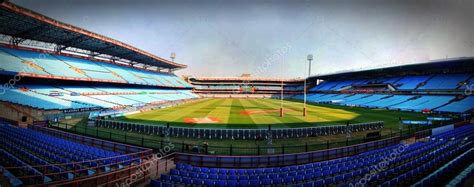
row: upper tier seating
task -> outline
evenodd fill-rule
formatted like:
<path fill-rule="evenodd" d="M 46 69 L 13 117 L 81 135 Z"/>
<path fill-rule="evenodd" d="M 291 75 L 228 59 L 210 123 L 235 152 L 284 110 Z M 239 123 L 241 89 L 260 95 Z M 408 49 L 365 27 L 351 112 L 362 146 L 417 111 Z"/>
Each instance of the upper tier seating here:
<path fill-rule="evenodd" d="M 471 89 L 473 92 L 474 94 L 474 76 L 473 74 L 469 80 L 467 80 L 466 84 L 460 87 L 460 89 L 464 90 L 467 89 Z"/>
<path fill-rule="evenodd" d="M 311 88 L 310 91 L 323 90 L 330 90 L 334 87 L 340 82 L 337 81 L 330 81 L 326 82 L 323 82 L 315 87 Z"/>
<path fill-rule="evenodd" d="M 93 74 L 89 75 L 87 73 L 81 74 L 80 72 L 74 71 L 73 67 L 80 69 L 85 72 L 87 70 L 99 71 L 103 70 L 96 64 L 87 66 L 86 61 L 90 64 L 94 62 L 83 60 L 80 62 L 76 62 L 82 59 L 67 57 L 60 57 L 45 53 L 40 53 L 36 52 L 19 50 L 6 48 L 0 48 L 0 50 L 6 51 L 10 54 L 18 58 L 22 61 L 28 61 L 41 67 L 43 71 L 50 75 L 69 77 L 84 78 L 90 78 L 94 77 L 98 79 L 106 79 L 109 77 L 98 78 L 101 76 L 93 76 Z M 82 64 L 90 69 L 86 69 L 81 66 Z"/>
<path fill-rule="evenodd" d="M 455 89 L 459 87 L 459 83 L 460 83 L 467 80 L 470 76 L 469 74 L 439 74 L 441 75 L 436 75 L 432 78 L 424 85 L 418 88 L 419 89 L 427 90 L 432 89 Z"/>
<path fill-rule="evenodd" d="M 129 67 L 84 59 L 58 55 L 29 51 L 0 47 L 0 70 L 5 72 L 16 73 L 20 72 L 37 74 L 42 75 L 56 76 L 72 78 L 77 78 L 120 82 L 134 84 L 152 85 L 170 87 L 192 87 L 192 86 L 180 78 L 173 74 L 168 74 L 148 71 Z"/>
<path fill-rule="evenodd" d="M 412 90 L 416 89 L 421 90 L 432 90 L 455 89 L 463 89 L 467 86 L 462 86 L 458 83 L 464 82 L 470 78 L 473 75 L 469 74 L 440 74 L 436 75 L 409 76 L 386 78 L 382 78 L 366 80 L 355 80 L 333 81 L 326 81 L 310 89 L 310 91 L 329 91 L 327 90 L 337 91 L 345 87 L 353 85 L 380 84 L 390 84 L 397 89 L 402 90 Z M 425 83 L 423 85 L 420 83 Z"/>
<path fill-rule="evenodd" d="M 118 153 L 63 139 L 30 129 L 15 127 L 1 123 L 0 126 L 0 157 L 0 167 L 8 168 L 15 167 L 25 167 L 16 169 L 8 169 L 12 176 L 18 177 L 27 176 L 37 176 L 35 177 L 28 177 L 21 179 L 23 184 L 29 185 L 46 183 L 63 180 L 70 180 L 77 177 L 93 175 L 99 171 L 104 172 L 109 172 L 142 161 L 137 156 L 125 155 Z"/>
<path fill-rule="evenodd" d="M 28 72 L 43 75 L 47 75 L 49 74 L 45 72 L 41 69 L 35 68 L 28 65 L 23 60 L 8 53 L 2 50 L 1 49 L 3 48 L 0 48 L 0 64 L 1 62 L 0 70 L 14 73 L 21 72 Z"/>
<path fill-rule="evenodd" d="M 406 76 L 404 77 L 395 83 L 395 85 L 398 89 L 405 90 L 409 90 L 417 88 L 417 86 L 421 83 L 425 82 L 426 80 L 430 78 L 430 76 Z"/>
<path fill-rule="evenodd" d="M 392 186 L 399 185 L 403 186 L 411 184 L 421 179 L 432 171 L 436 170 L 438 165 L 444 165 L 464 152 L 474 147 L 473 139 L 474 137 L 474 125 L 468 125 L 434 136 L 428 142 L 418 142 L 411 144 L 399 144 L 371 151 L 356 155 L 332 160 L 300 165 L 281 167 L 246 169 L 197 167 L 185 164 L 177 163 L 176 168 L 171 170 L 169 174 L 162 175 L 160 181 L 153 181 L 151 186 L 190 185 L 221 186 L 267 186 L 274 185 L 278 186 L 287 185 L 315 187 L 324 186 L 354 186 L 367 174 L 371 173 L 374 168 L 378 168 L 381 162 L 385 162 L 386 169 L 382 170 L 377 170 L 369 180 L 371 185 Z"/>

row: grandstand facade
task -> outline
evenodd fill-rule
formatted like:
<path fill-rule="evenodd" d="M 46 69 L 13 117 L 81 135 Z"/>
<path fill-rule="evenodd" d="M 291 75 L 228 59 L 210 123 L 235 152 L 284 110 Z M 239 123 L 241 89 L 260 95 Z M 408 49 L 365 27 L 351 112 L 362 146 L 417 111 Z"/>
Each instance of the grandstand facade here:
<path fill-rule="evenodd" d="M 421 63 L 413 65 L 400 66 L 356 72 L 341 73 L 311 77 L 310 80 L 314 81 L 318 79 L 323 80 L 322 83 L 309 89 L 308 101 L 319 103 L 329 103 L 348 106 L 353 106 L 419 112 L 458 113 L 470 113 L 474 107 L 474 98 L 472 95 L 472 86 L 474 82 L 474 58 L 460 58 Z M 304 95 L 294 97 L 302 100 Z"/>
<path fill-rule="evenodd" d="M 187 66 L 160 58 L 118 41 L 60 22 L 7 2 L 2 4 L 2 19 L 7 21 L 2 21 L 1 31 L 3 42 L 0 46 L 0 58 L 2 62 L 0 69 L 0 80 L 7 83 L 3 87 L 0 99 L 2 106 L 0 117 L 16 122 L 26 123 L 30 124 L 34 121 L 57 120 L 67 117 L 67 113 L 80 113 L 86 111 L 106 111 L 110 109 L 118 109 L 137 110 L 146 105 L 158 105 L 174 101 L 191 99 L 196 97 L 191 91 L 191 85 L 172 73 L 173 71 Z M 35 29 L 44 27 L 49 29 Z"/>
<path fill-rule="evenodd" d="M 301 94 L 304 90 L 304 80 L 300 79 L 287 79 L 265 78 L 250 77 L 252 76 L 231 77 L 189 77 L 188 81 L 193 87 L 193 92 L 204 97 L 237 97 L 268 98 L 273 97 L 271 96 L 281 94 L 290 95 Z"/>
<path fill-rule="evenodd" d="M 6 1 L 1 1 L 0 8 L 0 81 L 4 83 L 1 88 L 0 99 L 0 182 L 0 186 L 79 186 L 120 185 L 128 182 L 131 174 L 141 172 L 141 177 L 132 183 L 149 183 L 150 172 L 141 170 L 141 168 L 158 162 L 151 149 L 112 142 L 55 130 L 46 127 L 52 122 L 102 116 L 117 113 L 137 111 L 197 98 L 192 92 L 192 86 L 172 72 L 186 67 L 186 65 L 175 63 L 116 40 L 58 21 Z"/>

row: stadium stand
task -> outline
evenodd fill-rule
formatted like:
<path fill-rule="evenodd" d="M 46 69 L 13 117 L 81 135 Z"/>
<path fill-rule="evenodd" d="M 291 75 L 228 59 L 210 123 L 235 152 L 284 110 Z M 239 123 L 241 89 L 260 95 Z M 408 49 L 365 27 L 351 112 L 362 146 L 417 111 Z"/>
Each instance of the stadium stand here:
<path fill-rule="evenodd" d="M 347 186 L 351 184 L 355 186 L 358 183 L 363 183 L 378 184 L 382 186 L 408 185 L 418 181 L 437 166 L 448 164 L 450 160 L 464 157 L 464 152 L 470 150 L 474 147 L 473 140 L 474 125 L 470 124 L 447 132 L 432 136 L 427 142 L 418 142 L 410 144 L 399 144 L 367 152 L 353 156 L 301 165 L 296 165 L 281 167 L 245 169 L 198 167 L 186 164 L 177 163 L 176 168 L 171 170 L 169 174 L 162 174 L 160 181 L 152 182 L 152 186 L 187 185 L 228 186 L 258 186 L 281 185 L 308 186 L 327 186 L 338 185 Z M 397 155 L 387 162 L 386 169 L 374 172 L 371 176 L 371 170 L 378 167 L 378 164 L 391 155 Z M 367 174 L 370 178 L 366 179 Z"/>
<path fill-rule="evenodd" d="M 306 80 L 296 79 L 256 78 L 248 75 L 239 77 L 190 77 L 186 82 L 173 72 L 186 66 L 159 57 L 116 40 L 63 23 L 15 5 L 7 1 L 0 1 L 0 16 L 6 22 L 0 22 L 0 34 L 10 37 L 9 41 L 0 43 L 0 80 L 10 83 L 13 76 L 23 80 L 2 88 L 0 96 L 0 120 L 5 119 L 9 123 L 0 122 L 0 174 L 13 186 L 113 186 L 126 180 L 152 157 L 152 150 L 88 137 L 93 136 L 88 130 L 94 129 L 95 137 L 114 139 L 118 141 L 144 146 L 148 144 L 159 145 L 161 150 L 170 136 L 183 142 L 179 148 L 169 151 L 183 150 L 170 154 L 176 163 L 168 173 L 168 164 L 163 168 L 157 166 L 155 173 L 166 172 L 157 180 L 151 180 L 151 186 L 315 186 L 348 186 L 366 182 L 373 186 L 431 186 L 440 184 L 459 185 L 472 176 L 473 166 L 463 167 L 462 162 L 472 162 L 474 143 L 474 125 L 466 125 L 467 121 L 448 125 L 451 130 L 440 133 L 427 127 L 422 131 L 416 131 L 419 126 L 408 127 L 408 133 L 403 134 L 401 126 L 399 133 L 387 132 L 382 121 L 341 125 L 315 126 L 300 128 L 270 128 L 236 129 L 172 126 L 168 124 L 149 124 L 131 123 L 115 120 L 126 114 L 158 109 L 201 97 L 279 97 L 283 93 L 285 99 L 304 99 L 302 92 L 308 88 L 308 101 L 357 107 L 424 112 L 450 113 L 446 121 L 456 123 L 473 111 L 474 99 L 471 95 L 474 76 L 472 63 L 474 58 L 447 59 L 440 61 L 378 69 L 313 76 Z M 262 155 L 259 141 L 267 137 L 284 141 L 291 138 L 300 140 L 336 134 L 346 140 L 345 144 L 337 141 L 330 143 L 341 144 L 330 148 L 328 139 L 325 150 L 323 143 L 312 149 L 291 150 L 294 146 L 282 144 L 280 153 L 270 143 L 261 149 L 268 152 Z M 220 155 L 214 151 L 208 151 L 207 142 L 201 143 L 205 150 L 200 152 L 201 141 L 249 141 L 257 146 L 257 153 L 243 154 L 233 154 L 234 147 L 230 143 L 228 155 Z M 61 120 L 66 121 L 76 116 L 84 121 L 79 125 L 61 127 Z M 138 186 L 147 185 L 152 177 L 146 174 L 141 182 Z M 369 139 L 364 131 L 379 134 L 376 140 Z M 366 136 L 350 144 L 349 140 L 353 133 L 357 136 Z M 386 169 L 372 172 L 380 163 L 385 162 Z M 431 121 L 407 121 L 416 123 L 432 125 Z M 451 175 L 451 170 L 464 170 L 457 176 Z M 41 44 L 26 47 L 26 40 Z M 160 138 L 146 142 L 144 136 Z M 35 33 L 24 35 L 22 39 L 17 33 L 30 33 L 33 29 Z M 68 133 L 73 132 L 80 134 L 81 124 L 84 136 Z M 251 148 L 243 146 L 239 148 L 248 152 Z M 185 144 L 186 138 L 192 138 L 191 143 Z M 395 158 L 385 161 L 395 153 Z M 223 150 L 229 147 L 219 146 Z M 386 134 L 382 139 L 381 132 Z"/>
<path fill-rule="evenodd" d="M 310 82 L 318 80 L 323 80 L 318 85 L 310 86 L 307 96 L 308 102 L 337 104 L 339 105 L 389 109 L 394 110 L 412 111 L 416 112 L 427 111 L 447 113 L 465 113 L 471 111 L 474 107 L 474 101 L 472 98 L 472 79 L 474 75 L 472 72 L 472 66 L 473 58 L 462 58 L 439 61 L 436 61 L 418 64 L 352 72 L 348 72 L 314 76 L 309 78 Z M 290 98 L 301 100 L 305 99 L 303 94 L 298 94 Z"/>
<path fill-rule="evenodd" d="M 412 90 L 416 89 L 423 90 L 432 90 L 455 89 L 461 87 L 461 83 L 466 82 L 471 75 L 472 74 L 435 74 L 437 75 L 419 76 L 408 76 L 391 78 L 391 79 L 383 81 L 379 81 L 375 79 L 369 80 L 356 80 L 336 81 L 332 81 L 324 82 L 317 86 L 311 89 L 311 91 L 323 90 L 330 91 L 337 91 L 345 87 L 357 85 L 385 84 L 389 84 L 400 90 Z"/>
<path fill-rule="evenodd" d="M 106 173 L 123 170 L 132 165 L 141 164 L 145 155 L 150 156 L 151 150 L 131 146 L 119 145 L 111 142 L 99 141 L 94 139 L 81 137 L 51 130 L 44 129 L 40 127 L 30 128 L 21 128 L 12 126 L 5 123 L 0 123 L 0 136 L 2 143 L 0 146 L 0 167 L 5 170 L 4 174 L 14 186 L 28 185 L 55 184 L 70 181 L 77 178 L 84 178 Z M 61 138 L 61 136 L 69 138 L 68 140 Z M 100 148 L 96 147 L 98 144 Z"/>
<path fill-rule="evenodd" d="M 16 124 L 24 125 L 36 123 L 47 124 L 52 121 L 59 121 L 68 119 L 72 117 L 82 117 L 107 115 L 144 110 L 149 110 L 197 98 L 199 97 L 191 92 L 192 86 L 181 78 L 173 73 L 187 66 L 161 58 L 119 41 L 58 21 L 11 3 L 2 1 L 0 8 L 1 18 L 9 21 L 0 23 L 0 34 L 2 40 L 0 46 L 0 81 L 7 83 L 0 88 L 0 118 Z M 42 28 L 35 29 L 35 34 L 27 35 L 20 38 L 17 33 L 27 33 L 33 28 Z M 17 42 L 7 41 L 9 37 L 14 37 Z"/>
<path fill-rule="evenodd" d="M 9 66 L 2 67 L 3 71 L 14 73 L 28 73 L 61 77 L 72 78 L 87 79 L 100 81 L 101 80 L 113 82 L 121 82 L 131 84 L 153 85 L 167 87 L 191 87 L 188 83 L 176 76 L 171 74 L 158 73 L 110 64 L 102 62 L 95 62 L 90 60 L 47 53 L 42 53 L 24 50 L 15 49 L 4 47 L 0 47 L 0 59 L 4 64 L 8 64 Z"/>
<path fill-rule="evenodd" d="M 349 106 L 357 106 L 373 108 L 381 108 L 419 112 L 425 109 L 430 109 L 442 112 L 459 112 L 457 113 L 465 112 L 471 109 L 473 102 L 472 97 L 467 97 L 464 99 L 457 101 L 452 101 L 456 98 L 453 96 L 419 95 L 399 95 L 377 94 L 310 94 L 307 101 L 321 103 L 330 103 Z M 302 94 L 293 98 L 302 99 Z"/>
<path fill-rule="evenodd" d="M 265 97 L 270 98 L 274 94 L 280 94 L 283 86 L 283 93 L 291 95 L 301 93 L 304 89 L 303 80 L 291 79 L 285 80 L 279 79 L 251 77 L 247 75 L 240 77 L 192 77 L 188 78 L 189 82 L 194 86 L 193 92 L 204 97 L 248 97 L 248 95 L 253 95 L 253 97 Z"/>
<path fill-rule="evenodd" d="M 439 75 L 435 75 L 428 81 L 422 86 L 417 89 L 429 89 L 433 90 L 440 89 L 455 89 L 459 87 L 461 83 L 466 81 L 471 75 L 467 74 L 437 74 Z"/>
<path fill-rule="evenodd" d="M 404 77 L 395 83 L 394 83 L 398 89 L 404 90 L 408 90 L 415 89 L 422 83 L 426 81 L 426 80 L 430 78 L 430 76 L 407 76 L 405 77 Z"/>

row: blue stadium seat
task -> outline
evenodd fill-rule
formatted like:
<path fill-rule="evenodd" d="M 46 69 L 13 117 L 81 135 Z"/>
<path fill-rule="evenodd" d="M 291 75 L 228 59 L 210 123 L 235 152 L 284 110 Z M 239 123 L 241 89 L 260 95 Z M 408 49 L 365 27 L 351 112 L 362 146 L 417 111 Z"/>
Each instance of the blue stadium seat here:
<path fill-rule="evenodd" d="M 307 164 L 270 168 L 241 169 L 225 168 L 212 168 L 200 167 L 201 172 L 206 171 L 214 172 L 216 174 L 210 174 L 210 179 L 214 178 L 218 182 L 217 186 L 269 186 L 274 185 L 279 186 L 284 185 L 307 186 L 346 186 L 357 183 L 359 179 L 370 173 L 373 166 L 381 161 L 402 145 L 398 144 L 366 152 L 353 156 Z M 400 184 L 405 181 L 409 181 L 411 177 L 424 175 L 434 166 L 445 162 L 448 155 L 457 155 L 470 148 L 474 149 L 474 142 L 471 141 L 474 136 L 474 125 L 468 125 L 449 131 L 431 136 L 431 140 L 427 142 L 418 142 L 408 145 L 403 154 L 389 163 L 393 166 L 371 177 L 370 182 L 382 185 L 394 186 L 392 184 Z M 181 171 L 186 170 L 186 166 L 178 164 L 177 169 Z M 203 178 L 202 174 L 192 178 Z M 386 181 L 388 183 L 380 183 Z"/>

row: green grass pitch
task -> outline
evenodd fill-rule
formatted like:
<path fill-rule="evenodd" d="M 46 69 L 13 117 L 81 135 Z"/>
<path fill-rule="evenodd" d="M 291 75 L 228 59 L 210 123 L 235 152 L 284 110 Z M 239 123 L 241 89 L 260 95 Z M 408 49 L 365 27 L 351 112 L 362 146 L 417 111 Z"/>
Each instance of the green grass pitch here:
<path fill-rule="evenodd" d="M 203 99 L 171 107 L 126 116 L 120 119 L 127 121 L 154 124 L 164 124 L 169 123 L 173 126 L 208 128 L 266 128 L 270 125 L 275 128 L 284 128 L 305 127 L 321 125 L 327 125 L 344 124 L 348 121 L 351 123 L 358 123 L 378 121 L 384 121 L 386 126 L 398 126 L 399 117 L 411 120 L 425 120 L 426 116 L 419 113 L 394 111 L 390 110 L 361 108 L 332 105 L 312 104 L 307 104 L 307 116 L 303 117 L 303 103 L 299 101 L 283 101 L 284 114 L 283 118 L 279 116 L 280 100 L 272 99 L 239 99 L 235 98 L 219 99 Z"/>

